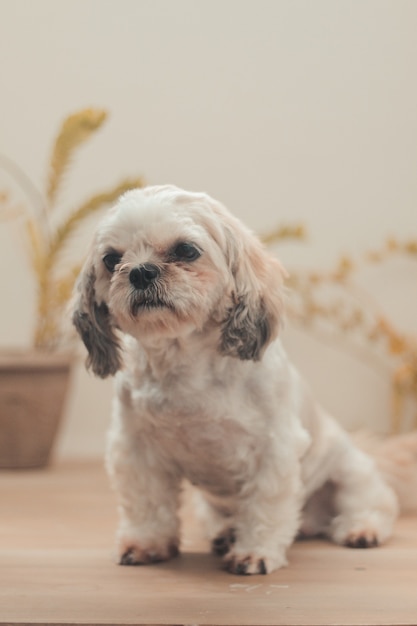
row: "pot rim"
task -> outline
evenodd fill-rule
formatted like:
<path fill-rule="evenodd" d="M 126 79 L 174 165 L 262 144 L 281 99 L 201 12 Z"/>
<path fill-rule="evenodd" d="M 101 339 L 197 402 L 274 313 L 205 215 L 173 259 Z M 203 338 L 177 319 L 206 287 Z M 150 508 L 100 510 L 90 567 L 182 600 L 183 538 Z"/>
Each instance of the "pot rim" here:
<path fill-rule="evenodd" d="M 75 353 L 69 350 L 59 350 L 49 351 L 31 348 L 9 348 L 0 348 L 0 371 L 30 369 L 34 368 L 39 369 L 69 369 L 75 360 Z"/>

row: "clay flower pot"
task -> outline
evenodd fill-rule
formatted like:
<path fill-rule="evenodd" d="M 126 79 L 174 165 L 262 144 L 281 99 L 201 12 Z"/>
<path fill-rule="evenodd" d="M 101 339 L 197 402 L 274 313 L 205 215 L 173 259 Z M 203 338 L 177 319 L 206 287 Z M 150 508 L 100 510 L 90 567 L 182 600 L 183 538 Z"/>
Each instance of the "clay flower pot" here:
<path fill-rule="evenodd" d="M 1 351 L 0 352 L 0 469 L 41 468 L 48 464 L 61 420 L 69 383 L 73 358 L 70 354 L 52 353 L 37 351 Z"/>

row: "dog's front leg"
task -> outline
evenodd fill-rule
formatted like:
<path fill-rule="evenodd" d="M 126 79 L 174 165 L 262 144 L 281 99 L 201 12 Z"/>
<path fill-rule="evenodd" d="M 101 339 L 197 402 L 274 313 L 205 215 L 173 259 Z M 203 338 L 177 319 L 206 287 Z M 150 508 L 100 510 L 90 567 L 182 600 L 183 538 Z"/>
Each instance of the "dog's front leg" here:
<path fill-rule="evenodd" d="M 107 455 L 107 468 L 119 500 L 119 512 L 120 520 L 117 538 L 119 561 L 121 565 L 139 565 L 169 560 L 179 553 L 179 521 L 177 513 L 179 504 L 180 484 L 179 476 L 158 461 L 158 453 L 148 438 L 126 433 L 118 423 L 110 432 Z"/>
<path fill-rule="evenodd" d="M 235 539 L 224 559 L 226 569 L 235 574 L 267 574 L 287 564 L 286 552 L 296 536 L 299 525 L 301 502 L 301 484 L 298 465 L 295 464 L 293 472 L 281 476 L 271 468 L 260 473 L 255 484 L 245 488 L 245 494 L 240 498 L 235 519 Z"/>

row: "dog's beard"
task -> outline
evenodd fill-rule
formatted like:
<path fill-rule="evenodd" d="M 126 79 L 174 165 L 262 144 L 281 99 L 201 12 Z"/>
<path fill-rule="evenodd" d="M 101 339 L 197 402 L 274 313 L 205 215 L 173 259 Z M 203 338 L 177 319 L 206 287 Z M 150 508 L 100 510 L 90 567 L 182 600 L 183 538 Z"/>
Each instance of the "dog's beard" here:
<path fill-rule="evenodd" d="M 182 297 L 177 302 L 162 282 L 150 286 L 145 290 L 138 290 L 121 281 L 114 281 L 111 288 L 108 301 L 109 309 L 119 329 L 141 340 L 155 336 L 166 337 L 176 337 L 184 333 L 194 325 L 189 304 Z"/>
<path fill-rule="evenodd" d="M 131 291 L 128 297 L 128 307 L 131 317 L 136 318 L 142 314 L 148 312 L 154 312 L 159 309 L 160 310 L 166 309 L 175 314 L 175 308 L 172 302 L 170 302 L 166 294 L 156 287 L 152 287 L 143 292 L 133 289 Z"/>

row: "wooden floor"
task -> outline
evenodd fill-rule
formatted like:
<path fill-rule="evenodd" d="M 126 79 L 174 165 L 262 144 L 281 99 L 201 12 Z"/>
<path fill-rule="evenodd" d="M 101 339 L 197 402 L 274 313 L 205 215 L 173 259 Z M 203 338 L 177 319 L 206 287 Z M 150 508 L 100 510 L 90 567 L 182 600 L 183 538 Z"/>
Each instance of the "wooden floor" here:
<path fill-rule="evenodd" d="M 393 540 L 382 548 L 367 550 L 352 550 L 317 541 L 298 543 L 290 550 L 290 566 L 269 576 L 237 577 L 221 571 L 219 560 L 208 553 L 208 548 L 186 505 L 184 514 L 183 555 L 172 562 L 144 567 L 120 567 L 114 563 L 113 540 L 116 520 L 114 496 L 109 490 L 104 472 L 98 465 L 73 465 L 57 466 L 45 471 L 21 472 L 0 472 L 0 624 L 202 624 L 351 625 L 417 625 L 417 518 L 399 520 Z"/>

